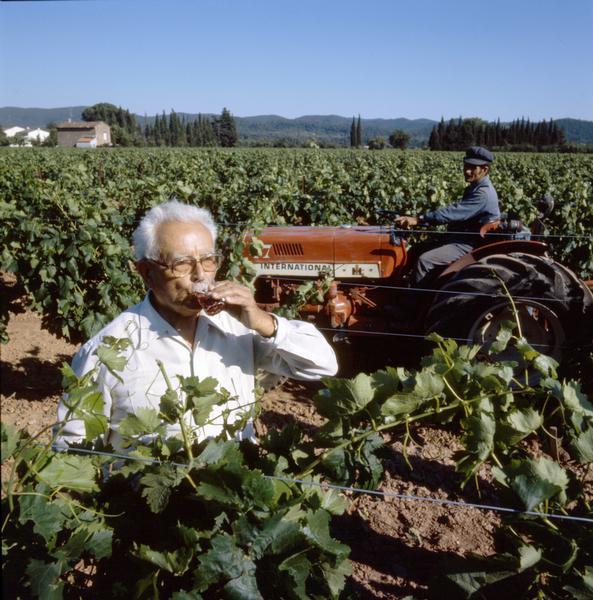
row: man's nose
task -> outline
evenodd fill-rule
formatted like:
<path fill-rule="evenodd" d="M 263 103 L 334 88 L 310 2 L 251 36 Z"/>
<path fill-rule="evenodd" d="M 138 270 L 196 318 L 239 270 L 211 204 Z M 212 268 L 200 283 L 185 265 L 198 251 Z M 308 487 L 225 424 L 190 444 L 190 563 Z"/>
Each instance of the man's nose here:
<path fill-rule="evenodd" d="M 195 281 L 196 280 L 201 280 L 205 278 L 205 271 L 200 261 L 196 260 L 194 264 L 194 267 L 191 274 L 191 279 Z"/>

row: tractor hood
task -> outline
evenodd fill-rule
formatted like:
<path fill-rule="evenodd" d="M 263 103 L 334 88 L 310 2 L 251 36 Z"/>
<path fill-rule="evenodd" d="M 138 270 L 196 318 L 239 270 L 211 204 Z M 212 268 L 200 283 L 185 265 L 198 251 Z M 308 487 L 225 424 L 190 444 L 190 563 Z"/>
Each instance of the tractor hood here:
<path fill-rule="evenodd" d="M 405 266 L 407 259 L 406 244 L 400 237 L 390 241 L 390 228 L 375 226 L 342 226 L 334 227 L 310 226 L 308 227 L 268 227 L 255 237 L 263 243 L 262 255 L 258 257 L 250 257 L 259 276 L 311 278 L 317 278 L 322 273 L 326 273 L 333 278 L 342 279 L 378 279 L 390 277 Z M 248 235 L 245 240 L 247 246 L 253 235 Z"/>

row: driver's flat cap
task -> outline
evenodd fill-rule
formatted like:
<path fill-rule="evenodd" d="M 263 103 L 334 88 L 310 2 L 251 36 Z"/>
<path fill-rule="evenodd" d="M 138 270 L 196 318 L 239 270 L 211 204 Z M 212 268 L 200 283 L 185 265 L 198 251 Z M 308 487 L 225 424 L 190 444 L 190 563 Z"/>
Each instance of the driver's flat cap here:
<path fill-rule="evenodd" d="M 464 158 L 464 162 L 473 165 L 489 165 L 494 159 L 493 153 L 486 149 L 482 147 L 477 146 L 473 146 L 466 149 L 466 152 Z"/>

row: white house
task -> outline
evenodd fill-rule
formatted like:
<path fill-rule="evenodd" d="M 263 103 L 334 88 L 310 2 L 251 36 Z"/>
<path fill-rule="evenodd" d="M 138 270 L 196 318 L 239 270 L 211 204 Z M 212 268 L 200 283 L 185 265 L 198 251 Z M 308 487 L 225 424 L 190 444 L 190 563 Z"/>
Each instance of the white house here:
<path fill-rule="evenodd" d="M 40 143 L 44 141 L 49 137 L 50 133 L 49 131 L 39 128 L 33 129 L 15 126 L 4 130 L 5 133 L 8 138 L 12 138 L 10 146 L 15 147 L 31 147 L 34 141 Z"/>
<path fill-rule="evenodd" d="M 37 140 L 38 142 L 42 142 L 46 140 L 49 136 L 50 132 L 37 127 L 36 129 L 28 130 L 25 135 L 26 139 L 30 141 Z"/>
<path fill-rule="evenodd" d="M 17 126 L 16 126 L 5 129 L 4 128 L 4 132 L 7 137 L 13 137 L 19 133 L 25 131 L 25 128 Z"/>

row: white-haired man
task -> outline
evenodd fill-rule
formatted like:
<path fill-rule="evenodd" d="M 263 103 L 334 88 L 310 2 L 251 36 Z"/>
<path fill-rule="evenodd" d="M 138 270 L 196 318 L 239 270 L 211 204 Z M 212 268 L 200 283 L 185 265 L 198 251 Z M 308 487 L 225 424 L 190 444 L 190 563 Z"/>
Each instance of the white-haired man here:
<path fill-rule="evenodd" d="M 126 365 L 120 380 L 103 365 L 99 366 L 98 382 L 104 399 L 104 411 L 110 426 L 106 441 L 120 449 L 119 424 L 123 418 L 143 407 L 158 408 L 161 397 L 167 389 L 167 381 L 158 365 L 161 361 L 171 383 L 175 384 L 176 376 L 214 377 L 233 397 L 225 409 L 235 409 L 253 404 L 256 369 L 304 380 L 312 380 L 337 372 L 335 353 L 314 325 L 299 321 L 290 321 L 263 311 L 257 305 L 249 288 L 233 282 L 214 280 L 221 257 L 215 252 L 216 226 L 208 211 L 173 200 L 147 211 L 133 235 L 136 265 L 148 291 L 143 301 L 125 311 L 83 346 L 73 359 L 72 367 L 79 376 L 98 365 L 96 350 L 106 336 L 129 339 L 130 343 L 125 355 Z M 73 420 L 66 423 L 57 444 L 82 440 L 85 430 L 82 421 Z M 224 310 L 214 315 L 206 314 L 194 293 L 196 286 L 209 289 L 209 298 L 220 303 Z M 203 437 L 214 436 L 222 430 L 222 407 L 215 407 L 214 419 L 199 432 Z M 63 398 L 58 409 L 58 417 L 61 422 L 69 411 Z M 251 422 L 241 437 L 254 438 Z M 170 426 L 171 435 L 177 433 L 176 427 Z"/>

